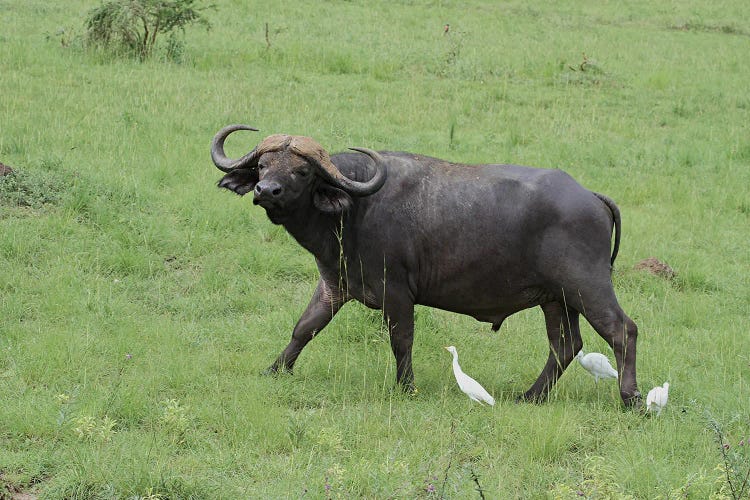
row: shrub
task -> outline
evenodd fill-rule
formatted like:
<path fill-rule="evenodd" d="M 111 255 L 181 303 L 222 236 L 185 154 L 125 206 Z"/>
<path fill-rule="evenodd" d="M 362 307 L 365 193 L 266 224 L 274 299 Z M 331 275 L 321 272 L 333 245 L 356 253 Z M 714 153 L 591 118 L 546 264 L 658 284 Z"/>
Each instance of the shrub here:
<path fill-rule="evenodd" d="M 186 26 L 193 24 L 203 24 L 208 30 L 211 26 L 201 13 L 208 7 L 195 6 L 197 0 L 110 0 L 91 11 L 86 22 L 86 37 L 89 45 L 136 57 L 142 61 L 150 57 L 160 35 L 171 34 L 177 29 L 184 30 Z M 175 38 L 170 38 L 172 47 Z"/>

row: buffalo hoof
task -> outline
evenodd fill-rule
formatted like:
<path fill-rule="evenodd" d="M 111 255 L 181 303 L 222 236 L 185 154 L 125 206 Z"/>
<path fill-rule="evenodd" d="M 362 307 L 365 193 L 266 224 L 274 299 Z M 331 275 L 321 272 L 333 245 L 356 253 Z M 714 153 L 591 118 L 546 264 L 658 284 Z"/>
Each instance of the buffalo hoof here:
<path fill-rule="evenodd" d="M 546 394 L 538 394 L 528 391 L 523 394 L 518 396 L 515 400 L 516 403 L 529 403 L 540 404 L 546 401 L 547 397 Z"/>
<path fill-rule="evenodd" d="M 418 394 L 418 390 L 414 383 L 410 382 L 408 383 L 400 383 L 398 384 L 401 389 L 404 393 L 412 396 L 416 396 Z"/>
<path fill-rule="evenodd" d="M 288 368 L 279 368 L 275 365 L 271 365 L 271 366 L 261 372 L 261 375 L 266 376 L 276 376 L 282 374 L 292 374 L 292 370 Z"/>
<path fill-rule="evenodd" d="M 631 394 L 632 393 L 621 393 L 621 396 L 626 407 L 637 410 L 639 409 L 643 409 L 643 402 L 641 393 L 637 390 Z"/>

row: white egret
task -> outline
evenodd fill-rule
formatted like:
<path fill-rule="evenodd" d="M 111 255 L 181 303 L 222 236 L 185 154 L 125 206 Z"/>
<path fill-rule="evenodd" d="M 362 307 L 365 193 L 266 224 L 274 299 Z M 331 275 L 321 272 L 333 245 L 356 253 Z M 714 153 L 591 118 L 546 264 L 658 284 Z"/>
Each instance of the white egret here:
<path fill-rule="evenodd" d="M 660 415 L 661 411 L 667 405 L 668 397 L 669 383 L 665 382 L 662 386 L 655 387 L 649 391 L 646 402 L 648 411 L 657 411 L 657 415 Z"/>
<path fill-rule="evenodd" d="M 598 384 L 598 379 L 618 378 L 618 373 L 611 365 L 608 358 L 604 355 L 600 353 L 592 353 L 584 354 L 583 350 L 580 350 L 576 357 L 583 368 L 587 370 L 595 379 L 595 383 Z"/>
<path fill-rule="evenodd" d="M 492 406 L 493 406 L 495 402 L 493 397 L 475 380 L 463 372 L 458 362 L 458 356 L 456 348 L 453 346 L 444 347 L 453 355 L 453 368 L 454 374 L 460 389 L 469 396 L 469 398 L 481 404 L 485 402 Z"/>

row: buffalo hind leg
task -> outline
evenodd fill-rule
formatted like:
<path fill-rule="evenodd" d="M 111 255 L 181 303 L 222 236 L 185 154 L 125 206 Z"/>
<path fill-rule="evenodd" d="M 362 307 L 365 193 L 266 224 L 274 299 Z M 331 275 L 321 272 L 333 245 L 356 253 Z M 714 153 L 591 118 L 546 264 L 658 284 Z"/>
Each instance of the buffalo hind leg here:
<path fill-rule="evenodd" d="M 615 306 L 604 312 L 587 310 L 584 314 L 586 318 L 599 335 L 608 342 L 613 349 L 617 365 L 620 394 L 625 405 L 629 407 L 640 406 L 641 402 L 641 395 L 637 387 L 636 370 L 636 343 L 638 331 L 637 325 L 624 312 L 615 301 Z"/>
<path fill-rule="evenodd" d="M 396 361 L 396 375 L 397 381 L 406 392 L 414 393 L 416 390 L 412 365 L 412 349 L 414 334 L 414 304 L 412 300 L 395 291 L 388 290 L 386 294 L 383 309 L 384 318 L 388 327 L 391 347 Z"/>
<path fill-rule="evenodd" d="M 548 359 L 539 377 L 530 389 L 523 394 L 523 399 L 539 402 L 545 400 L 550 390 L 583 346 L 579 328 L 579 313 L 575 310 L 556 302 L 551 302 L 540 305 L 544 313 L 549 345 L 549 352 Z"/>
<path fill-rule="evenodd" d="M 291 372 L 298 356 L 308 342 L 327 325 L 345 302 L 324 280 L 320 279 L 310 302 L 298 321 L 293 331 L 291 341 L 269 368 L 265 370 L 264 374 L 273 374 L 283 371 Z"/>

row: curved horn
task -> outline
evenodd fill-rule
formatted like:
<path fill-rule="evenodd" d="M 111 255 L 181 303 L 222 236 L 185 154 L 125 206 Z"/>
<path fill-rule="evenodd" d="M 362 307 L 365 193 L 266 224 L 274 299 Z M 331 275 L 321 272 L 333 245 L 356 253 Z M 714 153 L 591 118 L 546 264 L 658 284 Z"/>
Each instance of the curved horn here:
<path fill-rule="evenodd" d="M 243 130 L 258 131 L 258 129 L 246 125 L 237 124 L 224 127 L 214 136 L 211 146 L 211 157 L 216 167 L 225 172 L 229 172 L 239 167 L 243 166 L 256 160 L 256 148 L 249 153 L 238 159 L 234 160 L 227 157 L 224 151 L 224 142 L 228 135 L 238 130 Z"/>
<path fill-rule="evenodd" d="M 380 154 L 372 150 L 365 148 L 349 148 L 349 149 L 363 153 L 369 156 L 373 161 L 375 165 L 375 173 L 370 180 L 363 182 L 356 181 L 347 177 L 331 162 L 330 158 L 326 155 L 322 158 L 313 157 L 309 158 L 314 161 L 320 169 L 325 178 L 335 186 L 340 188 L 352 195 L 359 196 L 366 196 L 372 194 L 380 189 L 383 185 L 386 179 L 387 172 L 384 159 Z"/>

